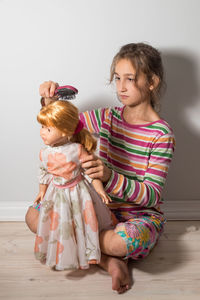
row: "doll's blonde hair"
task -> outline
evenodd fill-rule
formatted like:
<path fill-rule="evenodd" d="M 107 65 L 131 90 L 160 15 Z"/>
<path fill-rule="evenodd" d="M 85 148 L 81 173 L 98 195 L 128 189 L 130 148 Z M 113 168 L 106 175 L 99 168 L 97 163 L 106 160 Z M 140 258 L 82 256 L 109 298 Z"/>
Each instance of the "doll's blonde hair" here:
<path fill-rule="evenodd" d="M 79 122 L 79 111 L 71 102 L 67 101 L 62 101 L 58 100 L 48 105 L 43 107 L 40 111 L 37 117 L 37 120 L 41 125 L 49 127 L 54 127 L 69 136 L 71 142 L 76 142 L 82 144 L 88 152 L 93 152 L 96 148 L 97 142 L 89 132 L 89 131 L 83 128 L 81 131 L 76 134 L 74 134 Z"/>

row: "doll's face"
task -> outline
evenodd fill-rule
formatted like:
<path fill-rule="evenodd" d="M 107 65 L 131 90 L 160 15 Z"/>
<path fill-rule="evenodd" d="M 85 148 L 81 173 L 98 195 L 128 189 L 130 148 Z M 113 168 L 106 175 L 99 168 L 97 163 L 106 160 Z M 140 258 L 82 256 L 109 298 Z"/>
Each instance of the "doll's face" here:
<path fill-rule="evenodd" d="M 45 144 L 54 147 L 52 146 L 57 146 L 65 144 L 68 140 L 68 139 L 67 135 L 56 128 L 54 127 L 47 127 L 42 125 L 41 129 L 40 130 L 40 135 L 42 139 Z"/>

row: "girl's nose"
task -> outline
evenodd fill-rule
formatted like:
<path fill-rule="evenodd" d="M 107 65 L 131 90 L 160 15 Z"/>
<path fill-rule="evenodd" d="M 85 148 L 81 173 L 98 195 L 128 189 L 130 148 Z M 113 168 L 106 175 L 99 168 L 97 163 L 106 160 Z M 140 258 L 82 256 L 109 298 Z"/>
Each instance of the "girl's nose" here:
<path fill-rule="evenodd" d="M 120 91 L 122 92 L 126 91 L 126 85 L 125 80 L 121 80 L 120 85 Z"/>

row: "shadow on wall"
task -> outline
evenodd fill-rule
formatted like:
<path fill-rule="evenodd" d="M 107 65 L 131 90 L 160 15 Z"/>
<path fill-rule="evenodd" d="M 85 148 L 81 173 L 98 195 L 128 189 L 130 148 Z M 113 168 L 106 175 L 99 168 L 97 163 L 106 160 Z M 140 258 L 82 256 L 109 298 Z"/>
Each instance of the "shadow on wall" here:
<path fill-rule="evenodd" d="M 200 198 L 199 169 L 200 124 L 199 117 L 197 118 L 198 113 L 195 112 L 200 109 L 197 71 L 197 67 L 194 60 L 186 53 L 171 53 L 163 52 L 163 60 L 166 76 L 167 90 L 162 103 L 162 117 L 167 120 L 174 130 L 176 138 L 176 149 L 174 158 L 167 181 L 164 198 L 178 200 L 194 200 Z M 195 114 L 196 118 L 193 117 Z"/>

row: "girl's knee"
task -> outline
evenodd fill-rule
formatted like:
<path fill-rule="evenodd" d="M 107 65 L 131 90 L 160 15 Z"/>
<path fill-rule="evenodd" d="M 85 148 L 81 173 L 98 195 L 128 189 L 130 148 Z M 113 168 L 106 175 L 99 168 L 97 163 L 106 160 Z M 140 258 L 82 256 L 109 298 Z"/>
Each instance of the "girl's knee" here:
<path fill-rule="evenodd" d="M 122 257 L 126 255 L 127 251 L 127 249 L 125 241 L 124 242 L 123 238 L 113 231 L 113 233 L 111 237 L 110 238 L 109 245 L 108 245 L 110 252 L 112 255 Z"/>
<path fill-rule="evenodd" d="M 115 252 L 117 256 L 121 256 L 121 257 L 126 255 L 127 253 L 127 248 L 126 243 L 122 237 L 116 233 L 114 231 L 113 236 L 111 242 L 111 249 L 114 254 Z"/>
<path fill-rule="evenodd" d="M 157 240 L 158 240 L 159 234 L 152 222 L 143 220 L 133 219 L 135 220 L 130 220 L 127 222 L 118 224 L 115 230 L 121 237 L 125 241 L 127 248 L 127 254 L 126 256 L 135 260 L 146 257 L 148 255 L 155 245 Z"/>
<path fill-rule="evenodd" d="M 126 251 L 126 246 L 122 238 L 112 230 L 108 230 L 100 233 L 100 243 L 101 251 L 105 254 L 109 255 L 122 257 L 126 255 L 127 249 Z"/>

